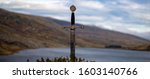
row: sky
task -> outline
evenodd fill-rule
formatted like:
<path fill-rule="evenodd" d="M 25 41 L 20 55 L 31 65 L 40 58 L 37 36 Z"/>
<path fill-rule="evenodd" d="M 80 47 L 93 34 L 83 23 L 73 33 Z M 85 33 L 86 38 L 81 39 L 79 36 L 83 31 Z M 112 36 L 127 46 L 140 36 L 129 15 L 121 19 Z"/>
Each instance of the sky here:
<path fill-rule="evenodd" d="M 150 40 L 150 0 L 0 0 L 0 8 L 6 9 L 12 11 L 22 13 L 36 15 L 42 16 L 51 17 L 63 20 L 70 21 L 70 13 L 69 7 L 73 4 L 77 7 L 76 16 L 76 22 L 79 23 L 91 25 L 107 29 L 112 30 L 133 34 L 139 36 L 146 38 Z"/>

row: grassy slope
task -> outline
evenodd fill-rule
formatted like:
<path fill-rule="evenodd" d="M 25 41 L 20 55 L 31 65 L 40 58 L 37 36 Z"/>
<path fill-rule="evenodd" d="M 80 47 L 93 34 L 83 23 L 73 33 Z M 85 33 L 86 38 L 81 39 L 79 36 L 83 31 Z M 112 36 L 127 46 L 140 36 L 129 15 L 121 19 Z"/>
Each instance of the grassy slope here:
<path fill-rule="evenodd" d="M 50 18 L 48 18 L 37 16 L 28 15 L 10 12 L 2 9 L 0 9 L 0 54 L 10 54 L 19 50 L 34 48 L 51 47 L 68 47 L 69 43 L 69 31 L 67 31 L 61 28 L 62 26 L 63 25 L 67 25 L 68 22 L 57 20 Z M 103 29 L 95 27 L 89 26 L 85 26 L 85 29 L 83 30 L 77 30 L 77 46 L 80 47 L 96 47 L 100 48 L 110 44 L 114 44 L 123 46 L 123 48 L 130 49 L 141 50 L 145 50 L 149 49 L 150 42 L 141 38 L 130 35 L 112 31 L 110 31 Z M 61 22 L 64 23 L 64 24 L 59 23 Z"/>

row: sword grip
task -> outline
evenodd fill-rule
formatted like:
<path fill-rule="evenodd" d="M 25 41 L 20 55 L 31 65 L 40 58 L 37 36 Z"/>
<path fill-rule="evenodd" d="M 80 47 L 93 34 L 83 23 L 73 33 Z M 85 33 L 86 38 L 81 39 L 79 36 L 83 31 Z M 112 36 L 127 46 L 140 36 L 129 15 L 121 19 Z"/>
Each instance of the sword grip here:
<path fill-rule="evenodd" d="M 72 13 L 71 16 L 71 25 L 75 25 L 75 13 Z"/>

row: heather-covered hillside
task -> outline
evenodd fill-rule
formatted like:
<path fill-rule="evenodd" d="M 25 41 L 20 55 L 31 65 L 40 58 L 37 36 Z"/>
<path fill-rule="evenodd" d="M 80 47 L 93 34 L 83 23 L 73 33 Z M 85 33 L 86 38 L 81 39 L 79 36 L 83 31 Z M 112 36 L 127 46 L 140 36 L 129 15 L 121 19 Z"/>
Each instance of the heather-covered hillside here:
<path fill-rule="evenodd" d="M 69 47 L 69 30 L 66 30 L 62 29 L 62 25 L 63 26 L 69 25 L 69 22 L 58 20 L 51 18 L 37 16 L 21 14 L 7 11 L 2 9 L 0 9 L 0 54 L 11 54 L 16 52 L 20 50 L 27 49 L 40 48 L 44 48 L 51 47 L 49 48 L 60 47 Z M 125 49 L 144 50 L 150 50 L 150 41 L 134 36 L 127 34 L 125 34 L 118 32 L 102 29 L 97 27 L 89 26 L 85 25 L 85 28 L 82 30 L 77 30 L 77 47 L 83 47 L 102 48 L 115 48 L 115 46 L 121 48 Z"/>

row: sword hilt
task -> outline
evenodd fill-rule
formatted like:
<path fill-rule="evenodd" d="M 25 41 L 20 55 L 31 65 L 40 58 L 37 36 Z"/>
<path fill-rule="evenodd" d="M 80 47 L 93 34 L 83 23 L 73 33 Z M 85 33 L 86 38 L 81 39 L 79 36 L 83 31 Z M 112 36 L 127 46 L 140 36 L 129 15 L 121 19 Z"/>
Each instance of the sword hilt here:
<path fill-rule="evenodd" d="M 70 28 L 72 31 L 72 29 L 76 29 L 79 28 L 84 29 L 84 26 L 65 26 L 67 27 L 63 27 L 63 29 Z"/>

